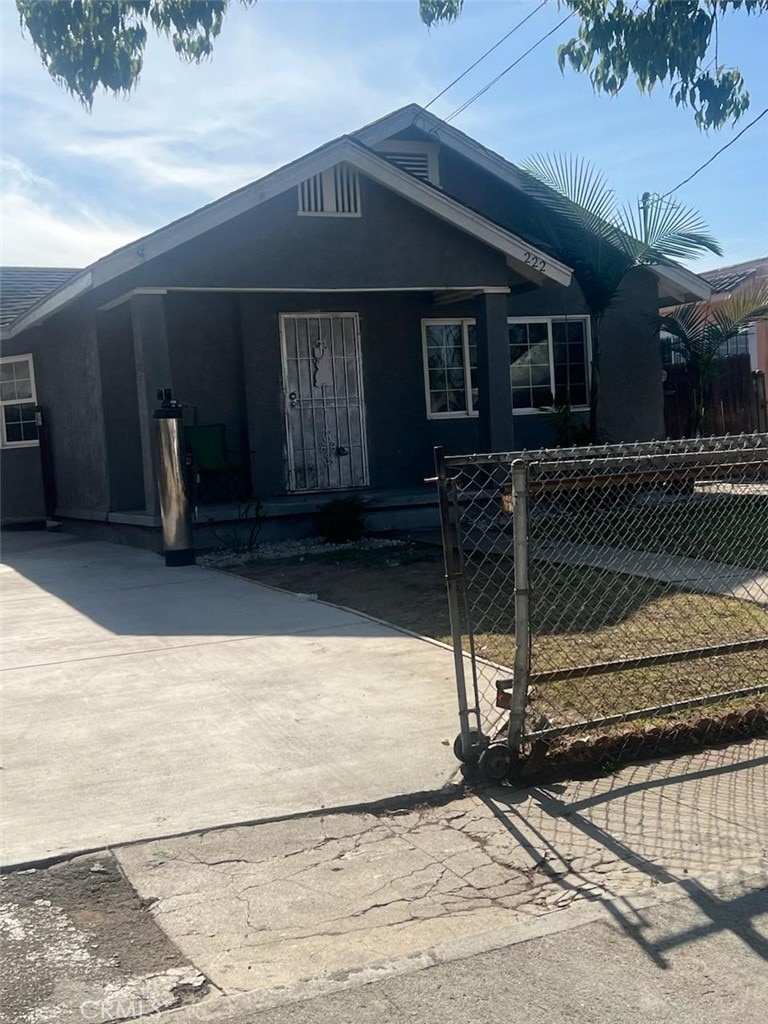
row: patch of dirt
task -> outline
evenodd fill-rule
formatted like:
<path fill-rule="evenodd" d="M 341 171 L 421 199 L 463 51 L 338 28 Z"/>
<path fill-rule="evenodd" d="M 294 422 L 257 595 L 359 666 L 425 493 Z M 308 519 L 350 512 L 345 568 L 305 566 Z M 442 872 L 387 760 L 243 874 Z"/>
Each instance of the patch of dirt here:
<path fill-rule="evenodd" d="M 10 873 L 0 880 L 0 938 L 4 952 L 0 964 L 0 1021 L 9 1024 L 62 1024 L 69 1021 L 113 1021 L 168 1009 L 202 998 L 210 988 L 207 980 L 175 947 L 154 920 L 147 902 L 140 899 L 120 870 L 112 854 L 81 857 L 47 868 Z"/>
<path fill-rule="evenodd" d="M 403 549 L 360 552 L 356 557 L 340 554 L 276 563 L 256 563 L 231 570 L 238 575 L 289 591 L 314 594 L 321 600 L 346 606 L 418 633 L 450 642 L 450 624 L 446 596 L 442 553 L 435 547 L 413 545 Z"/>

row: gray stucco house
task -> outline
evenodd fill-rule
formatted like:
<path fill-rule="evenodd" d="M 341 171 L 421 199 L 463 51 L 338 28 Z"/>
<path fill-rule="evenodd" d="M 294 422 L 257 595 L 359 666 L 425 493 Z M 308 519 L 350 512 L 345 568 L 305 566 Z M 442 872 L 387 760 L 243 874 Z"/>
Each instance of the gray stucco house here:
<path fill-rule="evenodd" d="M 522 449 L 554 442 L 552 416 L 541 410 L 565 391 L 574 410 L 587 406 L 590 338 L 586 307 L 569 269 L 540 235 L 537 210 L 515 166 L 414 104 L 337 140 L 80 270 L 5 268 L 2 278 L 2 495 L 4 524 L 51 517 L 156 544 L 158 516 L 152 415 L 158 388 L 172 388 L 206 444 L 220 446 L 219 471 L 238 470 L 241 492 L 259 497 L 275 517 L 302 516 L 338 492 L 361 492 L 374 510 L 434 501 L 423 481 L 432 471 L 435 444 L 451 452 Z M 634 270 L 604 328 L 600 433 L 614 441 L 663 435 L 662 367 L 652 323 L 660 304 L 707 297 L 708 285 L 681 267 Z"/>

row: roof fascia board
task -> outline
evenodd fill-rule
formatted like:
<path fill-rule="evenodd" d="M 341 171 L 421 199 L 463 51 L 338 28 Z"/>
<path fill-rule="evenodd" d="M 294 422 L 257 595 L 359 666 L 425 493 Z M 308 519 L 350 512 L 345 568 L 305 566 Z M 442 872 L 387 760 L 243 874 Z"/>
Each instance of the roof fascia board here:
<path fill-rule="evenodd" d="M 657 277 L 662 282 L 667 282 L 680 291 L 685 295 L 691 295 L 696 300 L 709 300 L 713 294 L 713 289 L 705 279 L 682 267 L 656 264 L 648 267 Z"/>
<path fill-rule="evenodd" d="M 9 339 L 14 337 L 29 327 L 37 325 L 53 313 L 63 308 L 91 288 L 93 284 L 92 272 L 90 268 L 79 274 L 26 311 L 4 331 L 3 337 Z"/>

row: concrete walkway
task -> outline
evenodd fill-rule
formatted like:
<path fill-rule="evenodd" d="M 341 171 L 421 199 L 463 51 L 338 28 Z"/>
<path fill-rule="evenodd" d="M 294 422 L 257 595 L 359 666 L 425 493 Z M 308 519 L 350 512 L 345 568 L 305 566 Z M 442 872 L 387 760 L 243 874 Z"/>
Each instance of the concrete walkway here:
<path fill-rule="evenodd" d="M 532 554 L 534 558 L 565 565 L 591 567 L 671 584 L 682 589 L 700 593 L 727 596 L 768 606 L 768 571 L 663 553 L 640 551 L 629 548 L 620 548 L 577 542 L 562 542 L 537 546 Z"/>
<path fill-rule="evenodd" d="M 262 819 L 441 788 L 457 769 L 450 746 L 457 725 L 451 652 L 341 609 L 271 590 L 238 578 L 195 567 L 167 570 L 159 556 L 129 547 L 84 542 L 67 535 L 5 533 L 3 540 L 2 597 L 3 635 L 3 863 L 8 864 L 234 822 Z"/>

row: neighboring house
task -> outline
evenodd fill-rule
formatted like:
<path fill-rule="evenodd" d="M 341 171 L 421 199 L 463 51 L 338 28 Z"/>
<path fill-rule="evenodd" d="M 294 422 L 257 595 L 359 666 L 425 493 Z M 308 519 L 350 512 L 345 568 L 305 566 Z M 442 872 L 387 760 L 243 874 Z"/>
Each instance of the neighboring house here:
<path fill-rule="evenodd" d="M 32 409 L 41 405 L 48 431 L 56 518 L 137 530 L 158 525 L 153 413 L 158 388 L 169 388 L 186 405 L 189 423 L 215 425 L 230 451 L 225 458 L 249 471 L 252 492 L 276 512 L 299 512 L 316 506 L 326 492 L 364 492 L 372 508 L 407 505 L 418 491 L 430 503 L 434 497 L 422 481 L 433 473 L 433 446 L 455 453 L 537 447 L 555 442 L 551 415 L 542 409 L 565 397 L 575 411 L 588 409 L 590 342 L 587 307 L 552 238 L 543 237 L 542 221 L 516 167 L 414 104 L 337 140 L 99 260 L 41 297 L 34 274 L 3 331 L 4 388 L 8 393 L 3 436 L 3 494 L 6 520 L 43 517 Z M 603 324 L 600 430 L 610 440 L 645 439 L 663 434 L 662 368 L 653 322 L 660 305 L 707 298 L 710 288 L 695 275 L 677 266 L 633 270 Z"/>
<path fill-rule="evenodd" d="M 708 282 L 713 292 L 710 302 L 712 308 L 735 293 L 768 278 L 768 256 L 736 264 L 701 273 L 700 276 Z M 768 320 L 760 320 L 721 347 L 723 357 L 746 354 L 750 355 L 750 364 L 753 371 L 761 370 L 768 376 Z M 683 363 L 684 359 L 680 353 L 673 351 L 672 337 L 663 332 L 661 336 L 663 362 L 667 364 Z M 662 316 L 671 309 L 661 309 Z"/>

